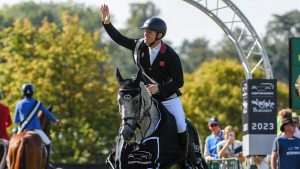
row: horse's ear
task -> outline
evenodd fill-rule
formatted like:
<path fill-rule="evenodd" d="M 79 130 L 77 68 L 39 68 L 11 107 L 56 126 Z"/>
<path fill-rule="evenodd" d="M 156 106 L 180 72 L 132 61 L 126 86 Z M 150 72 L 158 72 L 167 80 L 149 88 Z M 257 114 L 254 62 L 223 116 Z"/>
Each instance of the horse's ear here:
<path fill-rule="evenodd" d="M 51 112 L 52 112 L 53 105 L 51 104 L 50 104 L 47 109 Z"/>
<path fill-rule="evenodd" d="M 119 83 L 124 81 L 121 74 L 120 73 L 118 68 L 117 67 L 116 76 Z"/>
<path fill-rule="evenodd" d="M 136 83 L 139 84 L 141 80 L 142 76 L 142 72 L 140 68 L 138 72 L 136 75 L 135 75 L 133 80 L 135 84 Z"/>

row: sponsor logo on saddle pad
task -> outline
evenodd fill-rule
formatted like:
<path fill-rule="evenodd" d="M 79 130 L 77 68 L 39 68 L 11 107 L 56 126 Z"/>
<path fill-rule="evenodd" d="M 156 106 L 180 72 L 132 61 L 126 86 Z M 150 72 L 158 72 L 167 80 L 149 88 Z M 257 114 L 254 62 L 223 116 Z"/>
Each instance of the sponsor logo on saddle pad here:
<path fill-rule="evenodd" d="M 159 161 L 158 163 L 159 155 L 159 138 L 157 137 L 151 137 L 146 139 L 141 143 L 137 145 L 126 145 L 126 148 L 123 155 L 122 156 L 122 161 L 126 163 L 122 163 L 122 167 L 134 169 L 137 168 L 155 168 L 159 166 Z"/>

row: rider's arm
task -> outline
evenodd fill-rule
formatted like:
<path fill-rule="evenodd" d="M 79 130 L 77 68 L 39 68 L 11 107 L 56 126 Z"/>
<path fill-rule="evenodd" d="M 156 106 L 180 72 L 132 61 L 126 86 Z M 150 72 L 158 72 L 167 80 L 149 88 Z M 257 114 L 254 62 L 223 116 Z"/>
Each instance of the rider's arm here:
<path fill-rule="evenodd" d="M 18 103 L 15 108 L 14 117 L 14 123 L 19 124 L 21 122 L 19 112 Z"/>
<path fill-rule="evenodd" d="M 7 109 L 7 118 L 5 123 L 6 127 L 9 127 L 12 123 L 12 122 L 9 109 Z"/>
<path fill-rule="evenodd" d="M 159 87 L 159 91 L 161 95 L 166 96 L 169 94 L 172 94 L 182 87 L 184 83 L 182 66 L 181 63 L 180 59 L 178 55 L 174 50 L 169 47 L 167 47 L 166 55 L 168 58 L 166 59 L 167 63 L 167 68 L 169 71 L 171 80 L 163 84 L 161 84 L 157 87 Z"/>
<path fill-rule="evenodd" d="M 120 45 L 128 49 L 133 50 L 135 46 L 135 41 L 124 36 L 111 24 L 110 17 L 110 12 L 109 8 L 107 4 L 102 4 L 100 8 L 100 13 L 102 17 L 102 23 L 106 31 L 112 39 L 114 41 Z"/>
<path fill-rule="evenodd" d="M 104 27 L 106 31 L 113 41 L 122 46 L 130 50 L 134 50 L 135 46 L 136 40 L 123 36 L 111 23 L 107 24 L 103 24 Z"/>
<path fill-rule="evenodd" d="M 18 124 L 20 124 L 21 120 L 20 122 L 19 114 L 18 105 L 15 106 L 14 119 L 14 128 L 12 129 L 12 133 L 15 134 L 18 132 Z"/>
<path fill-rule="evenodd" d="M 47 116 L 51 121 L 56 122 L 57 121 L 54 115 L 48 110 L 42 105 L 44 104 L 41 104 L 40 109 L 43 113 L 47 115 Z"/>

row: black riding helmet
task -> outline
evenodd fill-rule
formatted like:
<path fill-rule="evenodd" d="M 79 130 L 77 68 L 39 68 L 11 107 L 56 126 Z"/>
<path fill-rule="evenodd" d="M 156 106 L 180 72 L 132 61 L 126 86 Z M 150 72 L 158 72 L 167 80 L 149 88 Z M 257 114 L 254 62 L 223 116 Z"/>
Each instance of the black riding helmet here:
<path fill-rule="evenodd" d="M 164 37 L 167 31 L 167 26 L 165 22 L 161 19 L 157 17 L 152 17 L 148 19 L 147 19 L 143 25 L 143 26 L 139 28 L 143 29 L 147 29 L 155 31 L 159 33 L 162 33 L 162 37 L 158 38 L 156 36 L 156 40 L 158 40 Z"/>
<path fill-rule="evenodd" d="M 26 83 L 22 85 L 22 91 L 24 96 L 27 97 L 31 97 L 33 94 L 34 93 L 34 89 L 33 85 L 29 83 Z"/>

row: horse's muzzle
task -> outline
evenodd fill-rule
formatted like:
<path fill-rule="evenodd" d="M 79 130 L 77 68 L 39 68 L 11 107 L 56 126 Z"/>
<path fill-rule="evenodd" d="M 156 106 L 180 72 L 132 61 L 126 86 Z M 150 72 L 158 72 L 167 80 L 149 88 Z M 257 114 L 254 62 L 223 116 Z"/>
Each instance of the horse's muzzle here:
<path fill-rule="evenodd" d="M 128 142 L 132 142 L 134 141 L 134 137 L 135 133 L 133 129 L 130 127 L 128 127 L 125 125 L 122 130 L 121 133 L 124 139 L 124 141 L 128 143 Z"/>

